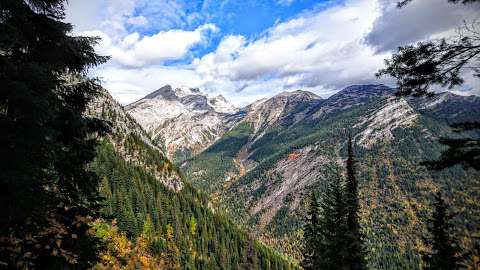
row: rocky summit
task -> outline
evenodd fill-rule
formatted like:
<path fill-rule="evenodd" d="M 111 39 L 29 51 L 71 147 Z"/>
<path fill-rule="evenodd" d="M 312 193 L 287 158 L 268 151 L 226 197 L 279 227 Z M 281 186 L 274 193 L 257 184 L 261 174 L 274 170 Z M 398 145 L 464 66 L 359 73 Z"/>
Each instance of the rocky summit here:
<path fill-rule="evenodd" d="M 180 87 L 173 89 L 170 85 L 166 85 L 141 99 L 125 107 L 126 111 L 140 123 L 158 145 L 164 150 L 168 157 L 180 162 L 193 155 L 198 153 L 210 145 L 237 122 L 241 113 L 222 96 L 209 97 L 196 88 Z"/>

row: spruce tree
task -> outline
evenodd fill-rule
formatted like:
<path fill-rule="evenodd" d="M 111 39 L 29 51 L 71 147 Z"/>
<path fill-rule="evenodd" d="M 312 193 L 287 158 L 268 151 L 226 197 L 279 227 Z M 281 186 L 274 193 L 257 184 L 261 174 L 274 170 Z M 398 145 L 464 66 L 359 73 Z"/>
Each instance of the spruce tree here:
<path fill-rule="evenodd" d="M 359 222 L 359 216 L 360 206 L 358 196 L 358 182 L 356 177 L 355 164 L 351 135 L 349 135 L 348 142 L 348 149 L 346 167 L 347 174 L 346 183 L 346 190 L 345 190 L 347 209 L 348 248 L 349 252 L 346 258 L 347 269 L 353 269 L 357 270 L 366 269 L 366 265 L 363 244 L 361 229 Z"/>
<path fill-rule="evenodd" d="M 347 235 L 348 231 L 347 224 L 347 206 L 345 202 L 345 189 L 341 179 L 338 174 L 328 185 L 320 205 L 321 209 L 321 216 L 319 230 L 319 235 L 320 243 L 318 249 L 319 253 L 318 258 L 318 269 L 346 269 L 346 258 L 349 252 L 348 247 L 348 240 Z"/>
<path fill-rule="evenodd" d="M 82 237 L 89 227 L 84 217 L 94 214 L 92 210 L 99 198 L 97 192 L 98 178 L 87 170 L 87 165 L 94 158 L 98 135 L 107 131 L 107 127 L 102 121 L 86 117 L 84 113 L 88 104 L 97 94 L 100 87 L 95 79 L 85 78 L 89 68 L 104 62 L 108 59 L 94 53 L 93 46 L 98 39 L 87 37 L 76 37 L 71 35 L 72 26 L 64 21 L 64 0 L 1 0 L 0 5 L 0 120 L 0 204 L 0 236 L 1 246 L 7 247 L 19 240 L 34 238 L 42 246 L 48 245 L 50 249 L 40 250 L 26 244 L 19 249 L 0 249 L 0 261 L 22 268 L 28 268 L 35 264 L 37 268 L 60 269 L 66 263 L 71 268 L 86 268 L 95 256 L 94 238 Z M 59 247 L 50 246 L 52 234 L 64 235 Z M 57 248 L 64 250 L 68 256 L 61 256 Z"/>
<path fill-rule="evenodd" d="M 424 237 L 425 245 L 430 248 L 430 251 L 424 253 L 422 257 L 425 264 L 424 269 L 439 270 L 450 270 L 459 269 L 460 258 L 457 256 L 460 252 L 460 248 L 455 237 L 451 234 L 454 227 L 450 220 L 454 217 L 448 213 L 447 207 L 440 191 L 435 194 L 434 211 L 432 216 L 428 221 L 428 233 L 426 237 Z"/>
<path fill-rule="evenodd" d="M 319 205 L 318 200 L 315 192 L 312 192 L 309 198 L 309 203 L 304 228 L 304 238 L 303 255 L 302 266 L 305 270 L 309 270 L 318 269 L 319 255 L 321 253 L 320 248 L 320 238 Z"/>

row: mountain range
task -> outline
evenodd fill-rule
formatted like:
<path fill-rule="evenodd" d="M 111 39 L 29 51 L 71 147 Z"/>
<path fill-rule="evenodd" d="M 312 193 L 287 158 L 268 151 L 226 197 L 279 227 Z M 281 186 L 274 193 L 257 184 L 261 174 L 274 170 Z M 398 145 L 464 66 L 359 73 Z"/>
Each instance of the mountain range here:
<path fill-rule="evenodd" d="M 438 157 L 444 147 L 437 142 L 440 137 L 458 136 L 449 126 L 455 122 L 470 121 L 480 118 L 480 98 L 475 96 L 460 96 L 447 92 L 437 94 L 432 97 L 408 98 L 395 96 L 395 89 L 382 85 L 352 85 L 325 99 L 307 91 L 284 92 L 271 98 L 257 101 L 243 108 L 234 108 L 222 97 L 209 98 L 197 89 L 164 87 L 125 107 L 126 111 L 144 128 L 158 146 L 179 165 L 188 182 L 200 190 L 207 192 L 212 203 L 225 211 L 264 243 L 300 260 L 300 243 L 305 210 L 305 198 L 312 191 L 322 192 L 328 180 L 337 173 L 342 174 L 346 155 L 346 143 L 349 133 L 353 136 L 360 184 L 361 218 L 368 250 L 368 261 L 372 269 L 418 269 L 420 264 L 419 252 L 424 249 L 421 238 L 430 209 L 429 202 L 434 191 L 441 189 L 446 193 L 447 199 L 457 213 L 455 220 L 464 246 L 471 246 L 473 233 L 479 230 L 480 207 L 474 198 L 479 198 L 479 174 L 457 166 L 440 172 L 429 172 L 419 163 Z"/>

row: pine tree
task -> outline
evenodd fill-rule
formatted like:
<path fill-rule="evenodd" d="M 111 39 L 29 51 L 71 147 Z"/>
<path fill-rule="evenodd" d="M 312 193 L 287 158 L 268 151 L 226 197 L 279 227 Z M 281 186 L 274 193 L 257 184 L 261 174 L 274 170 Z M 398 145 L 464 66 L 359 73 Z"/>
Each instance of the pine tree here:
<path fill-rule="evenodd" d="M 318 259 L 320 252 L 320 242 L 319 235 L 320 231 L 319 212 L 319 205 L 317 197 L 314 191 L 310 196 L 307 214 L 304 227 L 304 241 L 303 254 L 302 267 L 306 270 L 314 269 L 318 269 Z"/>
<path fill-rule="evenodd" d="M 339 176 L 336 176 L 328 185 L 320 205 L 321 209 L 321 216 L 319 230 L 321 240 L 319 245 L 318 268 L 316 269 L 346 269 L 346 258 L 349 252 L 348 247 L 348 239 L 347 235 L 348 231 L 347 224 L 347 207 L 345 201 L 345 193 L 344 186 Z"/>
<path fill-rule="evenodd" d="M 428 234 L 425 238 L 425 245 L 432 250 L 428 252 L 424 252 L 422 258 L 425 264 L 424 269 L 439 270 L 450 270 L 459 269 L 460 260 L 458 256 L 460 249 L 456 239 L 452 236 L 453 224 L 451 223 L 452 215 L 448 213 L 448 209 L 442 196 L 441 192 L 436 192 L 434 206 L 435 208 L 431 219 L 428 220 Z"/>
<path fill-rule="evenodd" d="M 346 269 L 359 270 L 366 269 L 366 265 L 363 244 L 361 229 L 359 222 L 359 214 L 360 206 L 358 196 L 358 182 L 356 178 L 355 163 L 351 135 L 349 135 L 348 142 L 348 155 L 346 165 L 347 174 L 346 183 L 346 188 L 345 192 L 346 198 L 347 210 L 348 248 L 349 252 L 346 258 Z"/>
<path fill-rule="evenodd" d="M 328 184 L 319 206 L 314 192 L 310 197 L 308 213 L 304 230 L 304 234 L 305 244 L 303 252 L 304 258 L 302 262 L 303 269 L 366 269 L 366 264 L 363 252 L 358 213 L 359 209 L 357 179 L 356 181 L 353 154 L 353 150 L 351 144 L 351 139 L 349 139 L 347 166 L 347 180 L 345 184 L 336 172 L 334 177 Z"/>
<path fill-rule="evenodd" d="M 87 37 L 76 37 L 71 35 L 72 25 L 64 22 L 64 0 L 1 0 L 0 5 L 0 119 L 0 196 L 0 235 L 12 239 L 34 238 L 43 245 L 51 235 L 45 233 L 61 227 L 58 231 L 66 235 L 61 242 L 61 249 L 79 256 L 66 258 L 54 255 L 61 252 L 43 251 L 26 246 L 11 252 L 6 249 L 0 252 L 0 260 L 24 268 L 35 261 L 37 268 L 63 268 L 62 264 L 69 264 L 73 268 L 86 268 L 96 255 L 94 239 L 86 237 L 71 239 L 69 235 L 85 235 L 89 227 L 84 217 L 95 214 L 93 210 L 99 197 L 97 190 L 99 179 L 86 170 L 87 165 L 94 158 L 98 135 L 107 131 L 107 127 L 102 121 L 84 116 L 87 105 L 96 95 L 100 87 L 95 79 L 86 78 L 88 69 L 106 61 L 106 57 L 96 55 L 93 48 L 98 39 Z M 12 243 L 1 242 L 0 246 L 7 246 Z"/>

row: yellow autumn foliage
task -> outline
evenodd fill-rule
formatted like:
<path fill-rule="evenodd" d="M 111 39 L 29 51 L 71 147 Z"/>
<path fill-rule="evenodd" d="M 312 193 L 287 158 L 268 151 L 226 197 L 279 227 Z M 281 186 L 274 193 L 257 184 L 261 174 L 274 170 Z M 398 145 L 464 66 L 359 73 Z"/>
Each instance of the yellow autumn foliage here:
<path fill-rule="evenodd" d="M 103 251 L 100 256 L 100 262 L 91 269 L 102 270 L 106 269 L 119 270 L 142 269 L 150 270 L 159 269 L 167 269 L 164 260 L 159 256 L 153 256 L 148 249 L 148 244 L 146 239 L 142 236 L 138 237 L 134 243 L 128 239 L 124 233 L 119 232 L 116 226 L 115 221 L 109 224 L 102 220 L 96 220 L 94 227 L 96 230 L 96 235 L 101 238 L 107 249 Z"/>

